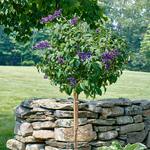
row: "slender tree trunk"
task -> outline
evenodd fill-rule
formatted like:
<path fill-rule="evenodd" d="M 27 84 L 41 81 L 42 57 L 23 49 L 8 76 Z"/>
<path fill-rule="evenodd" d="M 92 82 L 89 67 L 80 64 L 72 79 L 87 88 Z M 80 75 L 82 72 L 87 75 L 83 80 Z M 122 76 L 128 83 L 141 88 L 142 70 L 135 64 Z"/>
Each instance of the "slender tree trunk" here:
<path fill-rule="evenodd" d="M 56 9 L 60 9 L 60 0 L 56 0 Z"/>
<path fill-rule="evenodd" d="M 77 138 L 78 124 L 78 95 L 75 91 L 73 97 L 74 95 L 74 150 L 78 150 L 78 145 Z"/>

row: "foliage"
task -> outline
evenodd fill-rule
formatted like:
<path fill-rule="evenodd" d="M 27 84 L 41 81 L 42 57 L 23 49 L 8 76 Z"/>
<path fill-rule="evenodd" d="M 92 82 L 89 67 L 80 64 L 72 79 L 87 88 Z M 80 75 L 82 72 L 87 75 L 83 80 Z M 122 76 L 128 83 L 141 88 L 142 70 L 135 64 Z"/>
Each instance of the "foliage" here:
<path fill-rule="evenodd" d="M 99 19 L 105 20 L 108 19 L 104 16 L 103 11 L 104 10 L 97 5 L 97 0 L 46 0 L 12 0 L 14 1 L 1 0 L 0 3 L 0 25 L 5 25 L 5 32 L 8 33 L 15 31 L 17 32 L 17 40 L 28 40 L 32 34 L 33 29 L 35 28 L 39 29 L 43 28 L 43 26 L 39 21 L 42 17 L 47 15 L 54 11 L 54 9 L 61 7 L 63 9 L 63 13 L 67 16 L 70 17 L 75 13 L 77 13 L 82 19 L 84 18 L 87 22 L 93 26 L 93 22 Z"/>
<path fill-rule="evenodd" d="M 34 66 L 35 64 L 35 62 L 31 60 L 29 61 L 24 61 L 20 64 L 23 66 Z"/>
<path fill-rule="evenodd" d="M 146 146 L 140 143 L 130 144 L 128 144 L 124 147 L 122 147 L 120 143 L 116 142 L 112 142 L 112 145 L 108 147 L 106 146 L 105 146 L 101 148 L 98 149 L 101 150 L 145 150 L 146 148 Z"/>
<path fill-rule="evenodd" d="M 46 31 L 49 36 L 48 41 L 41 41 L 36 44 L 34 48 L 45 48 L 45 52 L 43 49 L 43 57 L 42 61 L 38 66 L 39 69 L 47 75 L 54 85 L 59 85 L 61 92 L 65 91 L 66 93 L 70 95 L 74 89 L 79 95 L 82 91 L 87 96 L 95 97 L 96 94 L 101 95 L 102 93 L 102 87 L 105 91 L 108 84 L 116 83 L 117 78 L 122 74 L 123 64 L 125 63 L 127 56 L 125 51 L 126 45 L 122 39 L 118 38 L 108 30 L 106 30 L 104 26 L 97 22 L 97 31 L 91 29 L 87 22 L 83 21 L 76 17 L 71 20 L 70 21 L 63 17 L 55 19 L 53 23 L 46 23 L 47 27 L 47 31 Z"/>
<path fill-rule="evenodd" d="M 128 63 L 128 69 L 131 70 L 137 71 L 141 70 L 144 71 L 148 71 L 146 67 L 145 69 L 146 63 L 144 56 L 140 53 L 141 54 L 137 53 L 135 53 L 131 55 L 130 58 L 129 62 Z"/>
<path fill-rule="evenodd" d="M 143 37 L 143 33 L 145 33 L 150 22 L 149 16 L 150 10 L 149 11 L 150 4 L 149 0 L 132 0 L 134 1 L 128 0 L 123 1 L 117 0 L 110 1 L 108 0 L 104 0 L 104 4 L 106 14 L 110 17 L 111 21 L 111 25 L 114 30 L 117 31 L 120 36 L 124 36 L 128 42 L 129 48 L 128 50 L 135 52 L 139 52 L 140 46 L 140 41 L 141 41 Z"/>
<path fill-rule="evenodd" d="M 141 41 L 143 40 L 143 36 L 147 29 L 150 22 L 149 13 L 150 15 L 150 1 L 148 0 L 121 0 L 111 0 L 113 1 L 107 0 L 99 0 L 101 7 L 102 5 L 105 9 L 105 12 L 108 17 L 109 17 L 111 21 L 110 20 L 109 28 L 111 27 L 119 36 L 123 36 L 126 40 L 128 44 L 128 51 L 130 52 L 131 56 L 132 59 L 131 59 L 129 64 L 128 64 L 127 68 L 131 70 L 140 70 L 149 71 L 148 66 L 149 65 L 145 65 L 146 59 L 147 58 L 144 58 L 142 53 L 140 53 L 140 49 Z M 140 58 L 140 60 L 138 59 L 136 58 Z M 143 58 L 143 62 L 141 61 Z"/>
<path fill-rule="evenodd" d="M 141 47 L 141 52 L 144 56 L 144 59 L 146 62 L 145 68 L 149 71 L 150 71 L 150 23 L 146 33 L 144 35 L 143 42 L 142 40 Z"/>
<path fill-rule="evenodd" d="M 22 62 L 27 61 L 31 61 L 35 62 L 31 64 L 35 64 L 40 61 L 40 57 L 39 54 L 38 54 L 31 49 L 33 41 L 32 37 L 30 38 L 31 40 L 25 43 L 16 41 L 14 36 L 16 35 L 14 33 L 9 36 L 4 33 L 4 30 L 2 26 L 0 26 L 0 65 L 21 65 L 25 64 Z M 39 39 L 41 39 L 40 36 L 35 37 Z"/>

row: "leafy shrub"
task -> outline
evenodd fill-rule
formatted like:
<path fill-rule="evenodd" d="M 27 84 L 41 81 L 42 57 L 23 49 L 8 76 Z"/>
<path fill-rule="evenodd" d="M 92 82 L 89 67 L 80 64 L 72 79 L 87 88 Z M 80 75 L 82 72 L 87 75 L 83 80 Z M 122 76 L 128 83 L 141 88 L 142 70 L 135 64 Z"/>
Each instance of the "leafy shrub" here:
<path fill-rule="evenodd" d="M 96 94 L 101 95 L 102 91 L 106 91 L 106 86 L 116 82 L 118 77 L 122 74 L 123 66 L 126 61 L 127 56 L 125 51 L 126 47 L 125 42 L 121 39 L 117 37 L 110 31 L 106 30 L 105 26 L 98 22 L 96 23 L 97 29 L 95 30 L 91 29 L 89 25 L 85 21 L 81 21 L 79 17 L 75 17 L 70 20 L 66 20 L 66 18 L 61 15 L 61 11 L 59 10 L 54 12 L 54 14 L 46 16 L 41 19 L 41 23 L 45 23 L 48 29 L 45 31 L 49 37 L 47 40 L 38 42 L 34 47 L 36 49 L 42 49 L 43 55 L 42 62 L 38 65 L 38 69 L 44 73 L 52 81 L 51 83 L 55 85 L 59 85 L 61 92 L 65 91 L 69 95 L 74 91 L 79 95 L 82 91 L 87 96 L 95 97 Z"/>
<path fill-rule="evenodd" d="M 145 150 L 146 148 L 146 146 L 140 143 L 130 144 L 128 144 L 124 147 L 122 147 L 120 143 L 116 142 L 112 142 L 112 145 L 108 147 L 106 146 L 99 148 L 99 150 Z"/>

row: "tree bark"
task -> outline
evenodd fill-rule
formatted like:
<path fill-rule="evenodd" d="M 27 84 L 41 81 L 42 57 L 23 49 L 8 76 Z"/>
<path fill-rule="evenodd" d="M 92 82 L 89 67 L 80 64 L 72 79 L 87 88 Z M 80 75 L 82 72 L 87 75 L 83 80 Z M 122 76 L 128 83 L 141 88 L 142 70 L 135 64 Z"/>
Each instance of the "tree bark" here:
<path fill-rule="evenodd" d="M 56 9 L 60 9 L 60 0 L 56 0 Z"/>
<path fill-rule="evenodd" d="M 78 145 L 77 138 L 78 124 L 78 95 L 75 91 L 73 97 L 74 95 L 74 150 L 78 150 Z"/>

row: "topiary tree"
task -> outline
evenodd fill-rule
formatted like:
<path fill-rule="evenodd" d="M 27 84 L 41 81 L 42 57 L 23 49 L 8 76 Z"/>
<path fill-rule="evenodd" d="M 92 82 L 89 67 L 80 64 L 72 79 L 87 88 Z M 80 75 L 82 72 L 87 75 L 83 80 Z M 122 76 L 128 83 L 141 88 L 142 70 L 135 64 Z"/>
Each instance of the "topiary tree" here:
<path fill-rule="evenodd" d="M 101 95 L 108 85 L 116 82 L 118 77 L 122 74 L 123 64 L 126 62 L 127 56 L 125 51 L 126 45 L 122 39 L 116 37 L 111 31 L 105 29 L 104 25 L 103 25 L 98 22 L 96 23 L 97 29 L 95 30 L 91 29 L 87 22 L 80 20 L 80 18 L 76 16 L 73 19 L 69 20 L 62 16 L 61 10 L 57 10 L 51 15 L 46 16 L 41 19 L 41 23 L 45 24 L 46 28 L 45 32 L 49 35 L 48 39 L 45 41 L 40 41 L 32 48 L 37 49 L 42 49 L 43 56 L 42 57 L 42 62 L 37 65 L 38 69 L 46 75 L 50 80 L 53 85 L 59 85 L 60 92 L 65 92 L 69 95 L 73 94 L 74 100 L 74 149 L 77 150 L 77 141 L 78 119 L 78 97 L 82 91 L 87 97 L 90 96 L 94 98 L 97 95 Z"/>

